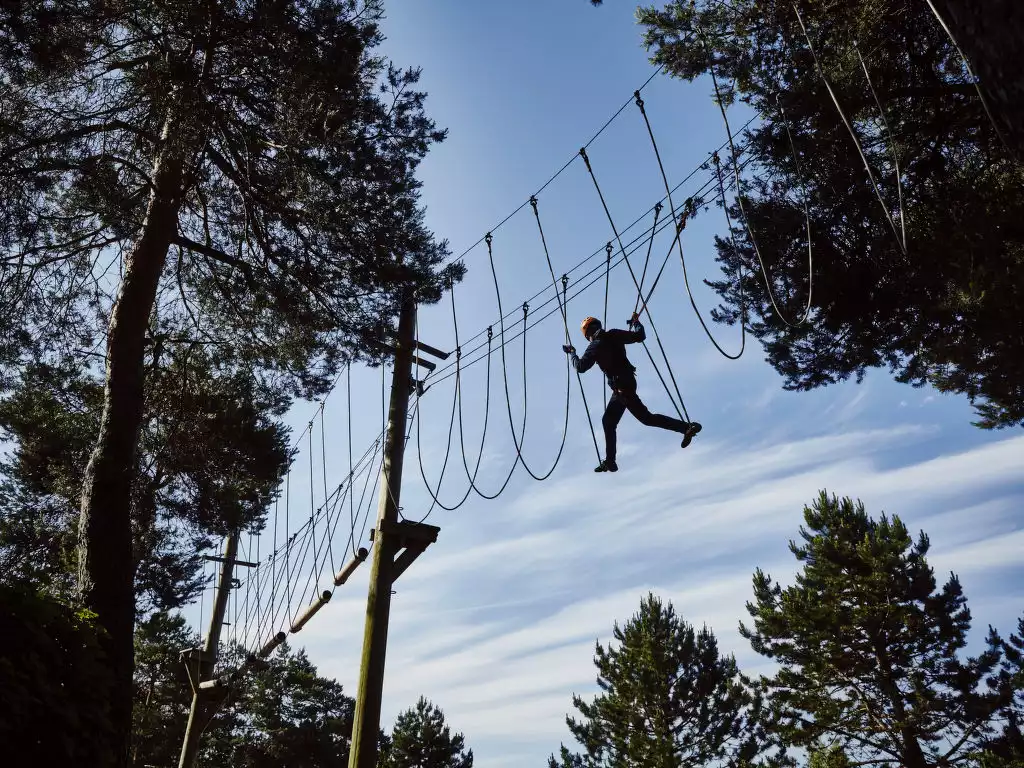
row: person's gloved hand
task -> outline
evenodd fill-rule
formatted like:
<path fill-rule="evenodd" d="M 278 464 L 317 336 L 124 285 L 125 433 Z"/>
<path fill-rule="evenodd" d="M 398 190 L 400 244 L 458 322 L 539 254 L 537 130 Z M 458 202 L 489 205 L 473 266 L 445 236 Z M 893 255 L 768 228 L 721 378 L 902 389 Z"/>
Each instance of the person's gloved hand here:
<path fill-rule="evenodd" d="M 562 345 L 563 351 L 568 354 L 575 354 L 576 352 L 575 348 L 571 345 Z"/>

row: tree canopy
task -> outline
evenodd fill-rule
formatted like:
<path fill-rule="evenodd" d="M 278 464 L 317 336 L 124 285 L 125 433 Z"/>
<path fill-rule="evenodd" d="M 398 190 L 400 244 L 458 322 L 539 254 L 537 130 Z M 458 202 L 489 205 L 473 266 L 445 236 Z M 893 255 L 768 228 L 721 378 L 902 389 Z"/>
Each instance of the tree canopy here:
<path fill-rule="evenodd" d="M 398 715 L 391 733 L 382 745 L 379 764 L 381 768 L 473 768 L 473 751 L 466 749 L 464 736 L 460 733 L 452 733 L 446 722 L 442 710 L 427 699 L 421 696 L 414 707 L 408 709 Z"/>
<path fill-rule="evenodd" d="M 714 73 L 723 105 L 745 102 L 761 119 L 735 140 L 745 167 L 741 192 L 743 205 L 731 204 L 734 232 L 715 241 L 724 277 L 709 283 L 724 300 L 712 317 L 730 326 L 745 319 L 789 389 L 807 390 L 855 377 L 859 382 L 870 368 L 888 367 L 899 381 L 965 395 L 976 405 L 979 426 L 990 428 L 1024 423 L 1024 168 L 1007 150 L 966 72 L 964 61 L 926 3 L 909 0 L 858 0 L 842 3 L 777 0 L 740 0 L 728 3 L 687 0 L 640 8 L 638 16 L 654 61 L 685 81 Z M 813 291 L 807 323 L 797 323 L 812 287 L 807 268 L 808 245 L 813 249 Z M 990 30 L 1002 24 L 994 8 Z"/>
<path fill-rule="evenodd" d="M 862 503 L 823 494 L 805 510 L 800 544 L 791 541 L 790 549 L 802 567 L 793 585 L 784 589 L 758 568 L 754 576 L 754 601 L 747 604 L 754 625 L 740 627 L 755 651 L 780 665 L 777 673 L 764 680 L 779 735 L 787 745 L 815 749 L 823 743 L 840 747 L 856 765 L 886 765 L 894 761 L 909 768 L 968 765 L 985 745 L 996 716 L 1006 704 L 1005 690 L 988 691 L 983 683 L 994 674 L 1002 652 L 991 644 L 977 657 L 963 658 L 971 617 L 959 582 L 953 574 L 940 588 L 926 559 L 930 541 L 923 533 L 914 541 L 898 517 L 869 518 Z"/>
<path fill-rule="evenodd" d="M 696 630 L 676 613 L 672 605 L 650 593 L 641 603 L 640 609 L 621 629 L 616 621 L 613 634 L 619 646 L 606 649 L 598 642 L 594 659 L 601 691 L 590 704 L 574 694 L 573 704 L 583 718 L 566 717 L 567 726 L 584 751 L 575 754 L 562 744 L 559 758 L 550 757 L 549 768 L 674 768 L 706 765 L 720 761 L 753 764 L 766 745 L 761 719 L 760 699 L 744 684 L 733 656 L 720 656 L 714 634 L 707 627 Z"/>

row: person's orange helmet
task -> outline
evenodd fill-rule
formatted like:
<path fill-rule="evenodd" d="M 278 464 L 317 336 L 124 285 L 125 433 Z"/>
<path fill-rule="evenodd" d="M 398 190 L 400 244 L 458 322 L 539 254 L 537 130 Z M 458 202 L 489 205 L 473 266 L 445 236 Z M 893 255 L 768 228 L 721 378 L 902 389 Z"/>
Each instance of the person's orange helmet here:
<path fill-rule="evenodd" d="M 592 334 L 602 327 L 600 321 L 593 317 L 588 316 L 581 322 L 581 330 L 584 336 L 589 340 Z"/>

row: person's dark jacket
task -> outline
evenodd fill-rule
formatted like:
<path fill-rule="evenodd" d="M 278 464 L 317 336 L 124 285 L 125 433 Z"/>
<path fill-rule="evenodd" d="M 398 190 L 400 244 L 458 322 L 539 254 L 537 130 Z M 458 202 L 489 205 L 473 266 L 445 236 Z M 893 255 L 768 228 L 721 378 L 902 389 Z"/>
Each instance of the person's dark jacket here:
<path fill-rule="evenodd" d="M 642 342 L 647 338 L 642 323 L 636 322 L 631 325 L 636 330 L 625 330 L 612 328 L 599 330 L 580 358 L 574 353 L 571 358 L 577 372 L 582 373 L 588 370 L 596 363 L 605 374 L 609 387 L 613 389 L 626 388 L 635 388 L 635 368 L 628 359 L 625 348 L 626 344 Z"/>

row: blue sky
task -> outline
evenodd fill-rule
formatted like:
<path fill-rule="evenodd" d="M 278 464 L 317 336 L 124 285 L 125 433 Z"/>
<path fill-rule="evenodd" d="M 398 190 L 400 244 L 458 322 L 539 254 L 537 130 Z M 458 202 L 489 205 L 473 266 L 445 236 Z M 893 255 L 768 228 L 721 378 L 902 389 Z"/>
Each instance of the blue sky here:
<path fill-rule="evenodd" d="M 686 297 L 678 256 L 673 256 L 650 306 L 688 407 L 705 431 L 683 452 L 674 434 L 641 427 L 628 414 L 620 425 L 619 473 L 594 475 L 595 453 L 574 376 L 566 447 L 551 478 L 538 484 L 519 467 L 498 500 L 471 498 L 456 512 L 435 509 L 427 522 L 441 526 L 440 538 L 399 581 L 393 601 L 382 724 L 424 694 L 444 709 L 452 728 L 464 732 L 480 767 L 539 765 L 570 736 L 563 722 L 574 694 L 594 694 L 594 640 L 609 641 L 614 621 L 627 621 L 648 589 L 664 596 L 693 624 L 708 624 L 749 673 L 762 663 L 736 633 L 756 566 L 788 584 L 795 569 L 786 545 L 800 527 L 802 507 L 821 490 L 862 498 L 871 513 L 892 512 L 932 537 L 932 563 L 940 575 L 954 570 L 965 584 L 979 640 L 989 622 L 1007 631 L 1024 609 L 1024 528 L 1019 510 L 1024 499 L 1024 440 L 1019 431 L 986 433 L 970 426 L 971 411 L 966 401 L 893 383 L 882 370 L 865 380 L 810 393 L 786 393 L 755 341 L 738 362 L 724 359 L 707 340 Z M 385 50 L 399 65 L 422 66 L 429 113 L 451 134 L 422 164 L 429 226 L 459 254 L 536 191 L 652 73 L 629 2 L 594 8 L 585 0 L 503 3 L 390 1 Z M 708 81 L 684 84 L 661 75 L 643 94 L 671 183 L 682 179 L 726 138 Z M 661 197 L 662 184 L 641 117 L 631 103 L 591 147 L 589 156 L 620 231 Z M 556 314 L 527 333 L 527 418 L 523 454 L 538 475 L 548 471 L 561 443 L 566 381 L 562 321 Z M 583 163 L 577 160 L 541 194 L 539 206 L 555 270 L 559 275 L 613 238 Z M 305 646 L 315 663 L 355 695 L 369 568 L 364 566 L 292 643 Z M 344 378 L 315 420 L 312 463 L 305 437 L 288 490 L 293 528 L 349 470 Z M 419 520 L 430 507 L 418 464 L 435 486 L 444 459 L 454 390 L 451 378 L 431 388 L 421 401 L 421 452 L 414 429 L 406 457 L 402 504 L 405 516 Z M 494 233 L 494 256 L 506 313 L 551 283 L 534 220 L 528 207 Z M 469 276 L 455 289 L 461 342 L 497 321 L 496 297 L 484 246 L 466 255 Z M 499 354 L 492 358 L 491 409 L 479 480 L 485 492 L 500 486 L 514 458 Z M 706 314 L 716 298 L 700 281 L 717 276 L 711 237 L 725 228 L 721 212 L 713 208 L 687 228 L 684 244 L 697 303 Z M 353 448 L 357 457 L 381 430 L 381 372 L 356 368 L 352 374 Z M 480 444 L 486 367 L 477 363 L 461 380 L 470 467 Z M 449 298 L 419 314 L 422 340 L 450 351 L 456 345 Z M 643 398 L 653 411 L 673 411 L 640 347 L 631 349 Z M 523 414 L 523 348 L 519 339 L 507 348 L 508 386 L 517 433 Z M 603 313 L 604 285 L 602 281 L 568 306 L 573 343 L 582 348 L 579 320 Z M 637 295 L 626 269 L 612 273 L 609 321 L 622 326 Z M 467 487 L 456 436 L 440 495 L 445 504 L 461 499 Z M 584 377 L 598 430 L 603 383 L 597 370 Z M 736 328 L 710 327 L 727 352 L 739 349 Z M 302 403 L 293 412 L 297 431 L 305 426 L 316 406 Z M 652 261 L 662 259 L 669 244 L 664 235 L 654 241 Z M 702 174 L 674 198 L 677 205 L 708 176 Z M 639 275 L 645 249 L 630 258 Z"/>

